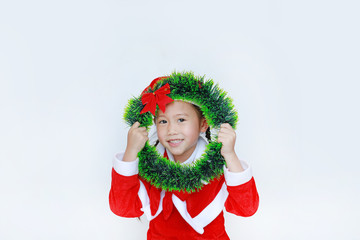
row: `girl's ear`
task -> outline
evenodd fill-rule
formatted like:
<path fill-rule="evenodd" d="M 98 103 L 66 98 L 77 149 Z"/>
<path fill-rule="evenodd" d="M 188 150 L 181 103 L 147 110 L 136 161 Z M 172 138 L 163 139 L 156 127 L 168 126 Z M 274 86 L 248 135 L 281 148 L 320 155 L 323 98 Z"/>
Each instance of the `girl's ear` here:
<path fill-rule="evenodd" d="M 206 132 L 206 130 L 207 130 L 209 126 L 205 118 L 202 118 L 200 122 L 200 132 Z"/>

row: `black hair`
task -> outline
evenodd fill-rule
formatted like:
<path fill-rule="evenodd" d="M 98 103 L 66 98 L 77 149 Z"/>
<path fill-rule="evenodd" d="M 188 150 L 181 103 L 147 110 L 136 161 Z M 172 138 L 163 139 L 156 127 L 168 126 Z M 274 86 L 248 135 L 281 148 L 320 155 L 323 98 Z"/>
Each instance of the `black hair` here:
<path fill-rule="evenodd" d="M 196 111 L 200 119 L 206 119 L 204 115 L 199 106 L 192 104 Z M 209 143 L 210 141 L 211 143 L 211 135 L 210 126 L 208 126 L 207 131 L 206 129 L 205 135 Z"/>

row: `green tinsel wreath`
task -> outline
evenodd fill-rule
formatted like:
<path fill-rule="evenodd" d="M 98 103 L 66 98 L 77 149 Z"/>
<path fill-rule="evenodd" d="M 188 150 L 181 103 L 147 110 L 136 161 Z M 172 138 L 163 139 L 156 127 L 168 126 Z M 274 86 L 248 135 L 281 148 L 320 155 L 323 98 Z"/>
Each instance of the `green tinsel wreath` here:
<path fill-rule="evenodd" d="M 183 165 L 170 161 L 162 156 L 157 152 L 156 147 L 151 145 L 147 142 L 142 150 L 138 153 L 139 161 L 139 175 L 154 186 L 167 191 L 178 191 L 193 192 L 198 190 L 207 182 L 219 177 L 223 174 L 223 168 L 225 161 L 220 152 L 222 144 L 212 140 L 207 146 L 204 154 L 191 165 Z M 211 80 L 204 81 L 204 77 L 197 77 L 191 72 L 187 72 L 181 73 L 175 72 L 166 78 L 158 81 L 153 88 L 148 89 L 147 92 L 154 92 L 166 84 L 170 84 L 171 92 L 168 96 L 175 100 L 181 100 L 192 103 L 200 107 L 209 125 L 213 129 L 219 129 L 222 123 L 228 123 L 235 129 L 237 121 L 237 113 L 233 106 L 232 101 L 222 89 Z M 140 122 L 141 126 L 150 127 L 153 123 L 153 115 L 149 112 L 139 114 L 144 107 L 140 96 L 130 99 L 125 110 L 124 118 L 128 125 L 132 126 L 136 121 Z M 211 138 L 217 139 L 217 135 Z"/>

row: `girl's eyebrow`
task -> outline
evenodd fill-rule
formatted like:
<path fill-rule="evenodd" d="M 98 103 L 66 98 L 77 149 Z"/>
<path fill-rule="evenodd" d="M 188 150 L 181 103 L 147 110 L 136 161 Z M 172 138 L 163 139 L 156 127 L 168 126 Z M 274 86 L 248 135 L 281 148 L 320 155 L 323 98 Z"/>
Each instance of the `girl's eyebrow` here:
<path fill-rule="evenodd" d="M 179 113 L 181 114 L 177 114 L 174 116 L 190 116 L 186 113 Z"/>
<path fill-rule="evenodd" d="M 175 117 L 182 116 L 190 116 L 186 113 L 178 113 L 180 114 L 176 114 Z M 156 117 L 165 117 L 165 115 L 163 114 L 161 114 Z"/>

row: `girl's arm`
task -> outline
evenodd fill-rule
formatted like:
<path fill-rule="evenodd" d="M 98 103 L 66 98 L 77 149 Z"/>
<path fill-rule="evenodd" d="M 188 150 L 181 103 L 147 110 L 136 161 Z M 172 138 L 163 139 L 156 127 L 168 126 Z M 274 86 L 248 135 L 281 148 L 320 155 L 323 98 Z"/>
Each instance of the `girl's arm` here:
<path fill-rule="evenodd" d="M 127 176 L 122 175 L 117 172 L 114 167 L 112 170 L 112 178 L 111 187 L 109 195 L 109 203 L 111 211 L 115 214 L 122 217 L 139 217 L 144 214 L 141 210 L 142 204 L 138 196 L 138 192 L 140 187 L 140 183 L 137 175 Z"/>
<path fill-rule="evenodd" d="M 225 203 L 225 207 L 227 211 L 236 215 L 246 217 L 252 216 L 257 211 L 259 204 L 259 197 L 254 179 L 252 176 L 250 180 L 240 185 L 232 186 L 227 185 L 227 190 L 229 195 Z"/>
<path fill-rule="evenodd" d="M 222 143 L 221 153 L 225 159 L 227 167 L 224 171 L 225 178 L 229 195 L 225 203 L 225 207 L 227 211 L 237 215 L 246 217 L 253 215 L 257 211 L 259 203 L 259 198 L 255 182 L 252 176 L 251 169 L 244 163 L 242 165 L 234 150 L 236 138 L 236 134 L 234 130 L 231 125 L 226 123 L 227 124 L 222 124 L 218 136 L 218 142 Z"/>
<path fill-rule="evenodd" d="M 114 161 L 114 166 L 112 170 L 112 178 L 111 187 L 109 195 L 109 202 L 111 210 L 117 215 L 124 217 L 139 217 L 144 213 L 141 211 L 142 205 L 138 195 L 140 185 L 140 181 L 138 177 L 138 166 L 137 155 L 140 150 L 144 147 L 145 143 L 148 139 L 146 128 L 140 127 L 140 123 L 136 122 L 130 129 L 128 133 L 126 150 L 124 154 L 116 154 Z"/>

